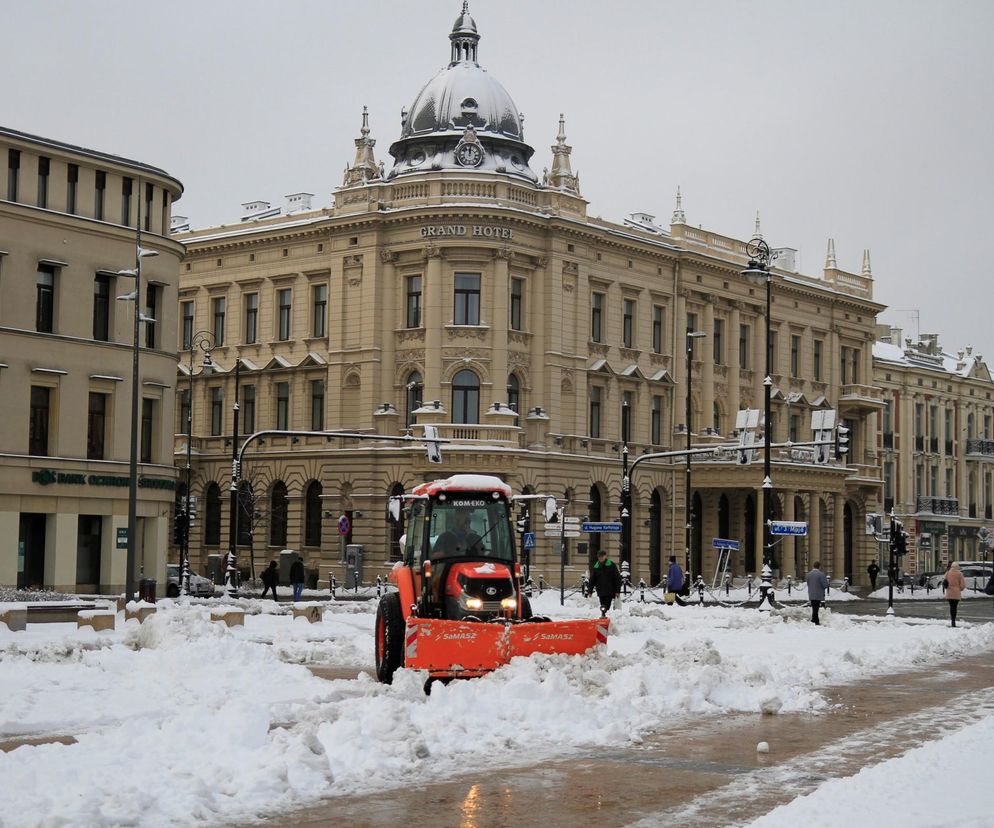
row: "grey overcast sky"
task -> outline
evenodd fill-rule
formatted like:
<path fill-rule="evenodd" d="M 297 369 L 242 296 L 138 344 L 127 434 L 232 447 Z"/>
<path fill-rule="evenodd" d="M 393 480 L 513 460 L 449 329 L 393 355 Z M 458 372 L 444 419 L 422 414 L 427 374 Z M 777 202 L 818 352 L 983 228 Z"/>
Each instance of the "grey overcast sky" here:
<path fill-rule="evenodd" d="M 759 209 L 764 237 L 773 245 L 799 248 L 802 273 L 820 274 L 829 237 L 834 237 L 839 267 L 859 272 L 863 248 L 870 248 L 877 300 L 890 306 L 880 320 L 903 327 L 906 336 L 935 332 L 948 352 L 970 345 L 994 363 L 990 240 L 994 231 L 994 3 L 989 0 L 717 0 L 641 2 L 637 0 L 470 0 L 481 36 L 479 63 L 505 86 L 523 114 L 535 172 L 550 164 L 559 113 L 564 112 L 573 161 L 591 214 L 618 221 L 631 211 L 646 211 L 668 225 L 679 184 L 689 224 L 748 239 Z M 368 105 L 377 158 L 391 164 L 387 148 L 399 135 L 399 112 L 449 59 L 448 35 L 462 0 L 347 2 L 336 0 L 205 0 L 68 2 L 64 0 L 5 1 L 5 82 L 0 89 L 1 122 L 9 127 L 134 158 L 163 168 L 184 182 L 186 193 L 175 209 L 197 227 L 238 220 L 241 202 L 260 199 L 282 205 L 285 194 L 307 190 L 326 206 L 353 154 L 363 105 Z"/>

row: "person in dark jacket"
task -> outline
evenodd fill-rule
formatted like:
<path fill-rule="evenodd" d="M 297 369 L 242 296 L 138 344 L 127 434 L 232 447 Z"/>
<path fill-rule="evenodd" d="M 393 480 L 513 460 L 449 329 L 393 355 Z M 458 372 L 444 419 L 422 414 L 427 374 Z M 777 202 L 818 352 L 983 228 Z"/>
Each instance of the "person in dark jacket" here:
<path fill-rule="evenodd" d="M 877 578 L 880 571 L 880 566 L 874 561 L 868 565 L 867 570 L 870 579 L 871 591 L 876 591 Z"/>
<path fill-rule="evenodd" d="M 264 589 L 261 597 L 265 598 L 268 591 L 272 589 L 272 597 L 274 601 L 278 599 L 276 590 L 279 575 L 276 560 L 270 562 L 269 567 L 262 572 L 261 579 L 264 585 Z"/>
<path fill-rule="evenodd" d="M 293 592 L 293 601 L 298 601 L 301 597 L 305 579 L 305 575 L 304 566 L 302 558 L 298 555 L 296 559 L 291 565 L 289 574 Z"/>
<path fill-rule="evenodd" d="M 827 577 L 820 571 L 820 561 L 815 561 L 812 566 L 812 570 L 807 574 L 806 579 L 808 595 L 812 608 L 812 623 L 820 626 L 819 615 L 819 609 L 825 598 L 829 583 Z"/>
<path fill-rule="evenodd" d="M 608 559 L 606 550 L 600 549 L 597 555 L 598 559 L 591 569 L 590 586 L 591 590 L 596 591 L 600 602 L 602 617 L 606 616 L 607 611 L 611 606 L 613 600 L 620 593 L 621 585 L 621 576 L 617 566 L 612 561 Z"/>
<path fill-rule="evenodd" d="M 682 569 L 676 561 L 676 556 L 670 556 L 669 560 L 670 562 L 667 574 L 666 588 L 667 598 L 667 603 L 672 604 L 674 600 L 681 605 L 685 603 L 680 597 L 682 591 L 684 586 L 684 573 Z"/>

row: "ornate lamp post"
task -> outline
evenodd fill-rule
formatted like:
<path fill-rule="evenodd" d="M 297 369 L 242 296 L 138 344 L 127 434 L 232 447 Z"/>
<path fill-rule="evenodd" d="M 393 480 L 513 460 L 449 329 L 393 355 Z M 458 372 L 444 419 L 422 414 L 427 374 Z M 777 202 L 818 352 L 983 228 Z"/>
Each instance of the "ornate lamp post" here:
<path fill-rule="evenodd" d="M 694 583 L 691 574 L 691 556 L 694 515 L 692 507 L 692 487 L 691 483 L 692 471 L 691 467 L 692 429 L 692 371 L 694 339 L 706 337 L 706 332 L 687 329 L 686 334 L 686 348 L 687 382 L 685 408 L 686 430 L 686 445 L 687 451 L 685 465 L 685 582 Z"/>
<path fill-rule="evenodd" d="M 747 244 L 748 267 L 740 274 L 749 281 L 758 284 L 766 284 L 765 339 L 764 418 L 764 468 L 762 512 L 763 518 L 763 565 L 760 588 L 761 593 L 760 608 L 766 600 L 773 604 L 769 593 L 772 587 L 772 566 L 773 562 L 771 529 L 774 489 L 771 474 L 771 400 L 772 382 L 771 323 L 771 298 L 772 276 L 769 268 L 776 256 L 762 238 L 756 237 Z"/>
<path fill-rule="evenodd" d="M 181 539 L 180 590 L 182 595 L 189 595 L 189 541 L 192 474 L 192 417 L 194 393 L 194 355 L 198 349 L 203 352 L 202 371 L 204 375 L 208 374 L 214 369 L 211 353 L 215 345 L 214 335 L 209 331 L 199 331 L 192 336 L 189 345 L 189 382 L 186 424 L 186 458 L 185 479 L 186 489 L 183 519 L 184 523 Z"/>

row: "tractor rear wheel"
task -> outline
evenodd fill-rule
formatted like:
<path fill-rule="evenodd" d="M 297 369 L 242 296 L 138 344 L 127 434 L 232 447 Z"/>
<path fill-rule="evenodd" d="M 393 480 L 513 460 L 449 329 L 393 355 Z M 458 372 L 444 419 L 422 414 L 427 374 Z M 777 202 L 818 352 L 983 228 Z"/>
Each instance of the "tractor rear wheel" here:
<path fill-rule="evenodd" d="M 532 610 L 529 598 L 523 595 L 521 599 L 522 613 L 521 617 L 523 620 L 527 620 L 532 617 Z"/>
<path fill-rule="evenodd" d="M 377 679 L 383 683 L 390 684 L 396 670 L 403 666 L 404 619 L 402 614 L 399 593 L 391 592 L 381 598 L 377 610 L 375 625 L 375 662 Z"/>

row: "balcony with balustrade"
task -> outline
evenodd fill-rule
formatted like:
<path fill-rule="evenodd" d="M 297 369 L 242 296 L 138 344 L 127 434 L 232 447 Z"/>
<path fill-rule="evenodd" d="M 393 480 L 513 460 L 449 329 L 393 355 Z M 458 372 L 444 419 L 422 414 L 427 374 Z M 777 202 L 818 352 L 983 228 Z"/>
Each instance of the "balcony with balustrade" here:
<path fill-rule="evenodd" d="M 925 496 L 919 496 L 916 501 L 916 516 L 925 518 L 933 516 L 948 518 L 958 518 L 960 515 L 959 502 L 957 498 L 949 498 Z"/>

